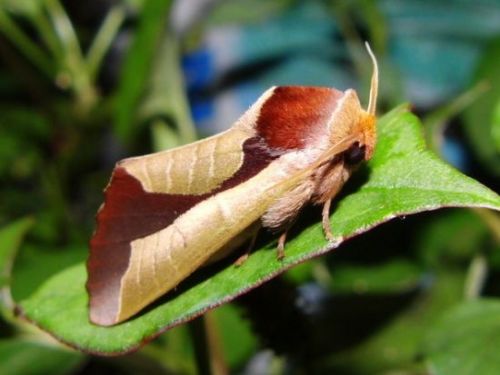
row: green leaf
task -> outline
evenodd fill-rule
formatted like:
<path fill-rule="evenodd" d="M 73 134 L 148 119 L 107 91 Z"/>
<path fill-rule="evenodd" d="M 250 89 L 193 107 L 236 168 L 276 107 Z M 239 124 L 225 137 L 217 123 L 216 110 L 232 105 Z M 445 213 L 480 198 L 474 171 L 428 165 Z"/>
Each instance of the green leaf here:
<path fill-rule="evenodd" d="M 494 116 L 495 107 L 500 100 L 500 71 L 496 63 L 500 57 L 500 39 L 496 39 L 491 45 L 484 55 L 477 74 L 477 81 L 485 81 L 489 85 L 490 89 L 481 99 L 474 102 L 464 113 L 464 129 L 478 158 L 482 163 L 486 167 L 497 176 L 500 176 L 500 153 L 498 148 L 492 135 L 492 125 L 495 121 Z"/>
<path fill-rule="evenodd" d="M 445 375 L 449 374 L 460 375 L 473 375 L 477 374 L 486 375 L 492 375 L 500 373 L 500 356 L 498 356 L 498 349 L 500 345 L 500 302 L 496 300 L 480 300 L 462 304 L 450 311 L 433 327 L 425 341 L 424 352 L 430 373 L 437 375 Z"/>
<path fill-rule="evenodd" d="M 38 0 L 4 0 L 0 6 L 6 10 L 20 16 L 25 16 L 29 18 L 33 18 L 42 11 L 43 2 Z"/>
<path fill-rule="evenodd" d="M 171 0 L 153 0 L 144 2 L 138 27 L 131 46 L 128 52 L 125 60 L 120 82 L 118 89 L 114 112 L 114 132 L 124 141 L 129 141 L 134 132 L 132 126 L 135 119 L 137 105 L 146 85 L 150 73 L 151 65 L 161 39 L 162 33 L 165 33 L 169 12 L 171 4 Z"/>
<path fill-rule="evenodd" d="M 274 243 L 255 251 L 241 267 L 230 266 L 210 276 L 210 270 L 201 270 L 197 275 L 203 279 L 180 294 L 167 296 L 168 300 L 122 324 L 107 328 L 91 325 L 88 320 L 87 297 L 84 285 L 86 277 L 85 266 L 81 264 L 62 271 L 46 282 L 32 295 L 20 304 L 26 317 L 64 342 L 87 351 L 109 354 L 114 354 L 132 350 L 145 341 L 171 327 L 186 321 L 238 296 L 283 272 L 294 265 L 334 249 L 347 239 L 395 217 L 450 206 L 466 206 L 485 207 L 500 210 L 500 198 L 497 194 L 449 166 L 425 149 L 419 120 L 402 106 L 382 117 L 379 123 L 379 142 L 374 156 L 365 171 L 369 172 L 368 180 L 353 193 L 340 199 L 331 218 L 335 240 L 327 244 L 319 223 L 303 229 L 301 233 L 287 242 L 286 255 L 284 261 L 277 261 Z"/>
<path fill-rule="evenodd" d="M 239 368 L 250 355 L 255 352 L 257 345 L 256 339 L 252 332 L 249 322 L 243 319 L 241 311 L 232 304 L 226 304 L 214 312 L 215 319 L 220 336 L 223 349 L 224 357 L 231 368 Z"/>
<path fill-rule="evenodd" d="M 420 268 L 416 265 L 407 260 L 399 259 L 375 266 L 357 265 L 344 265 L 336 268 L 332 274 L 331 289 L 336 293 L 356 293 L 360 294 L 369 293 L 395 293 L 410 290 L 416 286 L 422 277 Z"/>
<path fill-rule="evenodd" d="M 8 282 L 13 262 L 22 239 L 30 227 L 32 226 L 33 222 L 32 218 L 23 218 L 7 226 L 0 229 L 0 288 L 8 284 Z"/>
<path fill-rule="evenodd" d="M 32 225 L 33 221 L 32 218 L 23 218 L 1 229 L 0 230 L 0 309 L 11 309 L 10 285 L 12 266 L 22 240 L 25 235 Z"/>
<path fill-rule="evenodd" d="M 74 244 L 70 246 L 60 248 L 46 247 L 30 244 L 26 244 L 16 259 L 15 265 L 12 272 L 12 284 L 11 289 L 13 300 L 18 301 L 27 298 L 46 280 L 63 268 L 65 268 L 81 262 L 86 258 L 87 250 L 86 246 Z"/>
<path fill-rule="evenodd" d="M 494 140 L 497 152 L 500 153 L 500 100 L 498 100 L 497 104 L 496 104 L 493 116 L 493 120 L 492 127 L 491 131 L 493 140 Z"/>
<path fill-rule="evenodd" d="M 444 211 L 430 222 L 420 227 L 416 235 L 416 247 L 420 249 L 419 255 L 425 264 L 434 268 L 453 265 L 451 264 L 462 264 L 469 261 L 478 251 L 477 244 L 483 244 L 481 251 L 485 251 L 484 239 L 489 236 L 489 232 L 483 221 L 471 210 L 459 210 L 458 209 Z"/>
<path fill-rule="evenodd" d="M 4 339 L 0 341 L 0 373 L 12 375 L 39 375 L 50 374 L 52 375 L 67 374 L 76 369 L 81 363 L 83 359 L 82 355 L 78 353 L 22 339 Z"/>
<path fill-rule="evenodd" d="M 424 373 L 422 365 L 416 362 L 420 353 L 420 346 L 427 329 L 435 323 L 438 316 L 463 300 L 463 289 L 464 277 L 461 271 L 447 271 L 435 274 L 432 281 L 433 285 L 424 292 L 413 303 L 411 308 L 406 309 L 392 320 L 378 332 L 359 345 L 331 356 L 323 373 L 345 373 L 340 369 L 349 369 L 348 373 L 357 374 L 387 374 L 391 373 L 410 374 L 420 374 Z"/>
<path fill-rule="evenodd" d="M 190 115 L 189 105 L 187 100 L 184 82 L 179 60 L 179 46 L 175 38 L 167 33 L 164 37 L 156 53 L 156 57 L 151 70 L 149 82 L 147 86 L 147 94 L 142 100 L 141 107 L 137 110 L 140 123 L 153 123 L 164 122 L 166 126 L 171 125 L 172 129 L 168 128 L 172 134 L 168 138 L 172 147 L 191 142 L 196 141 L 196 135 L 195 128 Z"/>
<path fill-rule="evenodd" d="M 155 152 L 170 149 L 176 147 L 183 143 L 180 141 L 178 133 L 167 124 L 169 123 L 159 119 L 152 122 L 150 126 L 151 128 L 152 139 L 153 145 L 153 149 Z"/>

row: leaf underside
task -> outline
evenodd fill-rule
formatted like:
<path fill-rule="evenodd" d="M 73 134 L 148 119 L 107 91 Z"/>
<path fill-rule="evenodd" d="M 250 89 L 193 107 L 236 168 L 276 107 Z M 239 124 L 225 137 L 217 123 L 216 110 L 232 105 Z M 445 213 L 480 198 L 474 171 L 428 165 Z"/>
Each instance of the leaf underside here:
<path fill-rule="evenodd" d="M 368 164 L 368 178 L 354 193 L 345 196 L 338 201 L 331 218 L 335 240 L 329 243 L 325 240 L 319 223 L 305 228 L 287 242 L 285 259 L 281 261 L 276 260 L 275 243 L 269 244 L 255 251 L 241 267 L 230 265 L 222 269 L 210 272 L 210 276 L 182 284 L 177 292 L 169 293 L 162 301 L 133 319 L 113 327 L 99 327 L 89 323 L 87 306 L 88 300 L 85 288 L 86 272 L 84 264 L 79 264 L 60 272 L 41 285 L 35 293 L 20 303 L 21 310 L 25 317 L 60 340 L 83 351 L 105 355 L 115 355 L 133 350 L 169 328 L 193 318 L 212 308 L 226 302 L 276 276 L 294 265 L 332 250 L 348 238 L 366 231 L 394 217 L 446 207 L 486 207 L 500 211 L 500 198 L 497 194 L 452 168 L 426 150 L 419 120 L 407 110 L 406 106 L 401 106 L 380 118 L 378 128 L 378 143 L 374 157 Z"/>

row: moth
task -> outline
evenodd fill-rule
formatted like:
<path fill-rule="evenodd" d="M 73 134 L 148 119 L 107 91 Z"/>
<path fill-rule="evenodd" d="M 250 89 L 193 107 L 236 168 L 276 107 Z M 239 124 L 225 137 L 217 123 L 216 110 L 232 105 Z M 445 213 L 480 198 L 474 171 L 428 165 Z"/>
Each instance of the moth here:
<path fill-rule="evenodd" d="M 144 156 L 128 158 L 117 163 L 105 192 L 105 201 L 97 213 L 97 227 L 90 243 L 90 253 L 87 264 L 90 319 L 95 324 L 107 326 L 124 321 L 173 288 L 200 267 L 224 256 L 251 239 L 260 226 L 281 233 L 278 243 L 278 258 L 283 257 L 286 232 L 305 204 L 323 205 L 322 224 L 327 239 L 333 239 L 329 218 L 331 202 L 359 163 L 372 157 L 376 141 L 376 104 L 378 88 L 378 69 L 375 57 L 367 44 L 373 67 L 368 108 L 364 111 L 354 90 L 339 91 L 333 88 L 294 86 L 282 86 L 269 88 L 230 129 L 212 137 L 177 148 Z"/>

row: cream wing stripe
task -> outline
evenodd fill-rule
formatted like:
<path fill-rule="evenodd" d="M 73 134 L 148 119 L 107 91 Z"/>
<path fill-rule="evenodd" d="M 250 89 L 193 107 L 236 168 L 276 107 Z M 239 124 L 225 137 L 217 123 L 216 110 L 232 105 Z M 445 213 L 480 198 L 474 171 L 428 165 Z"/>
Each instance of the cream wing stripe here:
<path fill-rule="evenodd" d="M 144 270 L 143 262 L 144 246 L 147 244 L 143 243 L 139 243 L 139 249 L 140 253 L 137 258 L 138 262 L 138 266 L 135 273 L 135 280 L 138 285 L 142 285 L 142 279 L 141 275 L 143 268 Z M 138 290 L 139 294 L 140 295 L 136 297 L 138 298 L 143 298 L 143 290 Z"/>
<path fill-rule="evenodd" d="M 173 184 L 171 174 L 171 172 L 173 164 L 173 160 L 172 158 L 168 158 L 166 161 L 165 175 L 166 187 L 166 191 L 168 191 L 172 190 L 172 186 Z"/>
<path fill-rule="evenodd" d="M 193 183 L 194 175 L 195 171 L 198 172 L 197 169 L 197 165 L 199 150 L 199 144 L 195 144 L 194 148 L 189 156 L 190 156 L 189 160 L 190 162 L 188 166 L 186 166 L 187 170 L 188 177 L 187 178 L 188 183 L 187 184 L 187 191 L 191 192 Z"/>
<path fill-rule="evenodd" d="M 223 220 L 223 225 L 227 225 L 228 226 L 232 224 L 230 208 L 226 206 L 226 203 L 222 200 L 221 200 L 219 196 L 215 195 L 213 198 L 214 203 L 217 210 L 221 217 L 221 220 Z"/>
<path fill-rule="evenodd" d="M 152 275 L 157 288 L 161 288 L 158 272 L 157 270 L 158 266 L 158 254 L 155 252 L 153 255 L 153 273 Z M 155 236 L 156 240 L 156 247 L 158 248 L 160 247 L 159 236 Z"/>
<path fill-rule="evenodd" d="M 214 177 L 215 173 L 215 155 L 217 148 L 218 142 L 220 141 L 216 140 L 210 144 L 211 149 L 209 153 L 209 164 L 208 175 L 211 180 Z"/>
<path fill-rule="evenodd" d="M 143 162 L 142 164 L 141 162 L 142 176 L 144 179 L 144 183 L 145 189 L 151 190 L 152 188 L 153 190 L 153 183 L 151 179 L 150 172 L 148 169 L 148 164 Z"/>

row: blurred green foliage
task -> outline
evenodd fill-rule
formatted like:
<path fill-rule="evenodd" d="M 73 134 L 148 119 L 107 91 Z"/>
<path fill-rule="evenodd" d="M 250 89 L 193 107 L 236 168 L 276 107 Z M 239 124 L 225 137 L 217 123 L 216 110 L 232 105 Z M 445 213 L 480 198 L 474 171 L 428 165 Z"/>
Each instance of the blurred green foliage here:
<path fill-rule="evenodd" d="M 3 0 L 0 5 L 0 374 L 47 374 L 134 373 L 171 374 L 217 373 L 418 374 L 492 374 L 500 372 L 495 350 L 498 339 L 500 282 L 500 219 L 495 211 L 455 209 L 396 219 L 347 242 L 331 254 L 300 265 L 244 297 L 209 313 L 200 325 L 183 325 L 168 331 L 133 354 L 115 358 L 104 358 L 70 349 L 18 315 L 17 303 L 34 295 L 52 275 L 84 261 L 97 210 L 113 164 L 121 158 L 184 144 L 196 138 L 180 56 L 194 51 L 215 27 L 253 27 L 263 38 L 279 33 L 280 49 L 249 36 L 239 48 L 254 59 L 240 70 L 230 72 L 208 88 L 204 95 L 223 95 L 233 85 L 253 81 L 263 84 L 311 82 L 324 77 L 327 86 L 333 77 L 342 84 L 361 82 L 359 93 L 364 93 L 370 71 L 362 45 L 364 39 L 371 41 L 381 64 L 381 113 L 404 101 L 412 101 L 423 118 L 425 134 L 433 150 L 488 187 L 498 191 L 500 154 L 500 75 L 498 70 L 500 7 L 495 1 L 442 0 L 434 2 L 382 0 L 333 1 L 263 0 L 203 1 L 203 9 L 179 32 L 170 16 L 173 0 L 131 0 L 74 2 L 55 0 Z M 309 239 L 300 230 L 317 221 L 318 213 L 312 209 L 297 225 L 298 242 Z M 310 19 L 319 13 L 332 22 L 328 26 Z M 308 24 L 307 34 L 297 20 Z M 307 8 L 313 2 L 318 8 Z"/>

